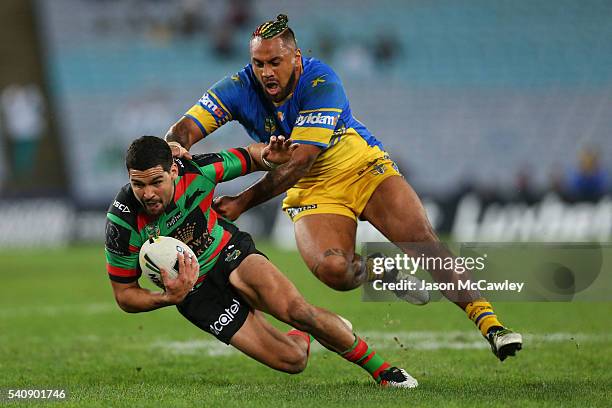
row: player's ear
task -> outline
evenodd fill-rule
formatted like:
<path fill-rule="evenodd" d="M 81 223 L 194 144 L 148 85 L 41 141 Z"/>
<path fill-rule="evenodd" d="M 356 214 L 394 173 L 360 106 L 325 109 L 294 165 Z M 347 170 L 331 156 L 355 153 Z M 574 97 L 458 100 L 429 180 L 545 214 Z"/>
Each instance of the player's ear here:
<path fill-rule="evenodd" d="M 299 71 L 301 71 L 302 67 L 302 54 L 300 49 L 298 48 L 295 53 L 295 60 L 294 64 L 296 69 Z"/>
<path fill-rule="evenodd" d="M 170 175 L 172 180 L 175 180 L 178 176 L 178 165 L 173 160 L 173 162 L 170 169 Z"/>

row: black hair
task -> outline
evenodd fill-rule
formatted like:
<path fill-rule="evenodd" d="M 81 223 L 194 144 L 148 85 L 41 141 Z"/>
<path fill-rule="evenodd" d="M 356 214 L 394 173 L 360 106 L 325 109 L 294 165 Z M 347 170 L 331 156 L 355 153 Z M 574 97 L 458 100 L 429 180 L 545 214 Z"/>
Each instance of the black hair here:
<path fill-rule="evenodd" d="M 143 171 L 160 165 L 164 171 L 169 172 L 173 162 L 172 153 L 170 148 L 164 140 L 158 137 L 152 136 L 143 136 L 131 142 L 126 154 L 126 166 L 128 170 L 136 170 Z"/>
<path fill-rule="evenodd" d="M 293 45 L 297 47 L 297 43 L 294 32 L 288 25 L 288 16 L 280 13 L 274 21 L 268 21 L 258 26 L 252 34 L 251 39 L 258 37 L 265 39 L 271 39 L 277 37 L 281 37 L 284 42 L 292 43 Z"/>

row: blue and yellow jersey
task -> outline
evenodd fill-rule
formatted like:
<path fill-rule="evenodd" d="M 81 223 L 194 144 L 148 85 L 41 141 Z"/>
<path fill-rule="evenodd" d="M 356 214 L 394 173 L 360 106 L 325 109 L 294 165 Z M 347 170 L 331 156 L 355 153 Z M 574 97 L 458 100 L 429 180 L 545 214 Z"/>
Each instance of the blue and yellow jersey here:
<path fill-rule="evenodd" d="M 211 87 L 202 97 L 185 115 L 193 120 L 199 127 L 205 136 L 229 121 L 238 120 L 253 140 L 266 143 L 272 135 L 281 135 L 288 136 L 297 143 L 317 145 L 323 149 L 308 175 L 296 185 L 304 187 L 317 182 L 319 176 L 339 173 L 380 153 L 383 148 L 381 143 L 370 133 L 366 127 L 353 117 L 349 103 L 340 79 L 329 66 L 314 58 L 302 58 L 303 70 L 293 94 L 281 106 L 276 106 L 268 100 L 254 74 L 250 64 L 233 76 L 225 78 Z M 368 146 L 377 148 L 368 150 Z"/>

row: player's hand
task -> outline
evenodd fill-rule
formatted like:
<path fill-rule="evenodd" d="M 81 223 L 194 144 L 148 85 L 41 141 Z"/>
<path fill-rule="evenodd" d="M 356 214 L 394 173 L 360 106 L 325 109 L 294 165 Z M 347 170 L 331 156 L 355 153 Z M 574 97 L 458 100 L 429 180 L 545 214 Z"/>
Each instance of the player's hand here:
<path fill-rule="evenodd" d="M 212 207 L 218 214 L 232 221 L 236 220 L 240 216 L 244 209 L 241 204 L 240 200 L 238 196 L 221 196 L 214 199 Z"/>
<path fill-rule="evenodd" d="M 190 160 L 192 159 L 192 155 L 181 145 L 177 142 L 171 141 L 172 142 L 167 142 L 171 150 L 172 154 L 173 157 L 180 158 L 184 158 Z"/>
<path fill-rule="evenodd" d="M 179 267 L 178 276 L 174 279 L 170 277 L 167 271 L 162 268 L 161 271 L 162 280 L 165 288 L 165 295 L 169 303 L 176 304 L 181 303 L 196 283 L 199 273 L 199 264 L 197 258 L 178 252 L 177 257 Z"/>
<path fill-rule="evenodd" d="M 271 136 L 268 144 L 262 149 L 262 157 L 269 162 L 278 165 L 285 163 L 290 160 L 293 153 L 299 145 L 297 143 L 293 143 L 291 139 L 287 139 L 283 136 Z"/>

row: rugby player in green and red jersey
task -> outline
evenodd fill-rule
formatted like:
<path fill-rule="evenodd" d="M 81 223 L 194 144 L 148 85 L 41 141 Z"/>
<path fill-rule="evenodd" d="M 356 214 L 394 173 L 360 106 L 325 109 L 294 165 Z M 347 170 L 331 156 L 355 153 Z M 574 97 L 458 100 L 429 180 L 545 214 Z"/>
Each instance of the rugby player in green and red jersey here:
<path fill-rule="evenodd" d="M 306 367 L 312 335 L 324 346 L 367 370 L 378 383 L 384 386 L 414 388 L 419 384 L 405 370 L 391 366 L 354 333 L 345 320 L 326 310 L 310 305 L 287 278 L 256 248 L 250 236 L 216 213 L 211 207 L 214 190 L 217 183 L 230 180 L 255 170 L 265 170 L 288 161 L 297 146 L 282 137 L 272 137 L 267 145 L 261 143 L 211 154 L 195 155 L 190 159 L 173 159 L 170 147 L 164 140 L 151 136 L 143 136 L 132 143 L 127 151 L 126 163 L 130 182 L 120 190 L 110 207 L 107 216 L 105 249 L 108 271 L 117 304 L 125 311 L 132 313 L 149 311 L 165 306 L 176 305 L 180 313 L 196 326 L 258 361 L 274 369 L 290 373 L 299 373 Z M 139 285 L 138 255 L 140 246 L 150 237 L 155 235 L 171 236 L 187 244 L 196 254 L 197 260 L 178 254 L 179 272 L 176 278 L 170 278 L 166 271 L 161 271 L 165 292 L 151 291 Z M 263 311 L 296 328 L 284 334 L 266 321 Z"/>

